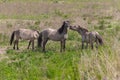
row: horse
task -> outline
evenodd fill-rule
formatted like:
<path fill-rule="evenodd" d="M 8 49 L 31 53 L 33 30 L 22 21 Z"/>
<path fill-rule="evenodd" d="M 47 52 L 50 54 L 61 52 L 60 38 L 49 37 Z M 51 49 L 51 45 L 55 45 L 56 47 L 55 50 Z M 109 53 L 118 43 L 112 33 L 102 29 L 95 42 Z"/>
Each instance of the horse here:
<path fill-rule="evenodd" d="M 91 32 L 87 30 L 87 29 L 82 27 L 78 25 L 79 26 L 70 26 L 70 29 L 78 32 L 82 37 L 82 50 L 84 47 L 84 43 L 86 43 L 86 47 L 87 49 L 89 43 L 91 47 L 92 50 L 93 48 L 93 43 L 96 42 L 96 47 L 98 47 L 98 44 L 103 45 L 103 40 L 101 36 L 100 36 L 98 32 L 94 31 L 91 31 Z"/>
<path fill-rule="evenodd" d="M 11 46 L 14 40 L 14 44 L 13 48 L 14 50 L 16 45 L 17 47 L 17 51 L 19 49 L 18 45 L 19 41 L 19 39 L 28 40 L 29 40 L 29 43 L 27 48 L 28 50 L 32 42 L 32 49 L 34 49 L 34 40 L 38 38 L 39 36 L 39 31 L 30 29 L 19 29 L 14 31 L 13 30 L 10 41 L 10 44 Z M 15 37 L 15 41 L 14 39 Z"/>
<path fill-rule="evenodd" d="M 44 29 L 44 30 L 40 32 L 38 40 L 38 47 L 42 47 L 42 51 L 45 52 L 45 47 L 48 40 L 56 41 L 60 41 L 61 46 L 60 51 L 61 52 L 65 51 L 65 47 L 67 36 L 67 28 L 70 26 L 70 22 L 68 21 L 64 21 L 62 25 L 59 29 L 54 29 L 50 28 Z"/>

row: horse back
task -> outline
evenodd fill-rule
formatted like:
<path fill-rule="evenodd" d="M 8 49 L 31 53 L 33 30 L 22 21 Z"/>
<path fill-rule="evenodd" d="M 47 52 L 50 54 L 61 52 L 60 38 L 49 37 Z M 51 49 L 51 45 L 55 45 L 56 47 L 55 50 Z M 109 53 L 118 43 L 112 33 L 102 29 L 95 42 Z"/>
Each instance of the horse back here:
<path fill-rule="evenodd" d="M 48 29 L 43 30 L 42 33 L 44 39 L 48 39 L 47 38 L 54 41 L 59 41 L 64 38 L 67 38 L 67 35 L 65 34 L 59 34 L 59 32 L 55 29 L 48 28 Z"/>
<path fill-rule="evenodd" d="M 29 29 L 19 29 L 19 35 L 21 39 L 23 39 L 28 40 L 37 38 L 39 35 L 37 31 Z"/>

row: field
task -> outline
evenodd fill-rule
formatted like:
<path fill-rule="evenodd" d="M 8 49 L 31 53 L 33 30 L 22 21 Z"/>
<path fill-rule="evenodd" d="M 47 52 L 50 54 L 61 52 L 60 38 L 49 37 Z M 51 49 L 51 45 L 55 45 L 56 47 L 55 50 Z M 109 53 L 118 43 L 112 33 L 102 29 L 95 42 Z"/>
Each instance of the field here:
<path fill-rule="evenodd" d="M 120 80 L 120 1 L 118 0 L 0 0 L 0 80 Z M 20 28 L 25 28 L 36 29 L 40 31 L 46 28 L 53 28 L 57 29 L 62 26 L 62 22 L 65 20 L 70 20 L 72 26 L 73 25 L 80 25 L 86 28 L 90 31 L 98 31 L 103 38 L 104 42 L 104 45 L 99 47 L 98 49 L 94 48 L 92 51 L 90 48 L 81 50 L 81 36 L 76 32 L 69 30 L 68 31 L 68 37 L 66 45 L 66 51 L 62 53 L 60 53 L 60 42 L 49 41 L 46 46 L 47 53 L 42 53 L 41 48 L 37 48 L 37 41 L 35 44 L 35 50 L 29 50 L 27 49 L 28 41 L 21 40 L 19 44 L 20 50 L 13 50 L 11 45 L 10 47 L 9 42 L 10 38 L 12 31 L 13 31 Z"/>

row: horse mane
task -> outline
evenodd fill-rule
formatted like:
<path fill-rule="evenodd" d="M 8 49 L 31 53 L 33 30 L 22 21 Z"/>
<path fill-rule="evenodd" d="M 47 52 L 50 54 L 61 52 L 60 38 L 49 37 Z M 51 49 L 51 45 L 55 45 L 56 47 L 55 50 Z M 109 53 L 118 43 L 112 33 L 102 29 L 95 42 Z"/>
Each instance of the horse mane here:
<path fill-rule="evenodd" d="M 88 29 L 87 29 L 83 27 L 79 26 L 79 28 L 86 32 L 88 32 Z"/>
<path fill-rule="evenodd" d="M 63 32 L 65 24 L 65 22 L 63 22 L 63 24 L 58 30 L 59 33 L 61 34 Z"/>
<path fill-rule="evenodd" d="M 88 29 L 84 28 L 82 29 L 86 32 L 88 32 Z"/>

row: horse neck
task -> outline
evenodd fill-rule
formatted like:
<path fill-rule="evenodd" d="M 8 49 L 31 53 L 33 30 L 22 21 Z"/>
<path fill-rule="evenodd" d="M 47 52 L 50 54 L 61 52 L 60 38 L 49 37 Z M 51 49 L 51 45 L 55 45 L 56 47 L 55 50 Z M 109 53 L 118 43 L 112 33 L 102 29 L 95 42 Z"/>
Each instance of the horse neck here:
<path fill-rule="evenodd" d="M 66 34 L 67 32 L 67 27 L 64 26 L 64 23 L 61 28 L 58 29 L 59 34 Z"/>
<path fill-rule="evenodd" d="M 87 31 L 79 31 L 78 34 L 79 32 L 81 36 L 87 36 L 85 35 L 89 32 Z"/>
<path fill-rule="evenodd" d="M 63 31 L 64 34 L 68 33 L 67 32 L 67 27 L 65 27 Z"/>

